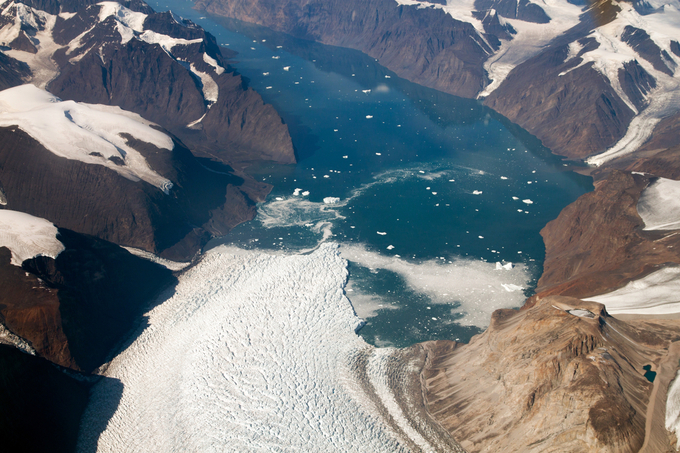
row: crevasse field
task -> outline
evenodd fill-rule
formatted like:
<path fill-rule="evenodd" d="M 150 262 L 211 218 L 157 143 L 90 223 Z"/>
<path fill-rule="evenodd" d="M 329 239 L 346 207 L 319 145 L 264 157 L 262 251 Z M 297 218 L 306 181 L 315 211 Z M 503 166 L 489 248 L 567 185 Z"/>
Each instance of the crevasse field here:
<path fill-rule="evenodd" d="M 433 439 L 426 423 L 411 414 L 408 419 L 385 377 L 407 365 L 392 357 L 398 350 L 377 349 L 363 341 L 354 331 L 361 325 L 343 291 L 348 272 L 335 244 L 326 244 L 308 255 L 277 256 L 222 246 L 209 251 L 198 264 L 182 276 L 173 296 L 148 314 L 148 328 L 122 353 L 112 361 L 106 373 L 109 379 L 101 381 L 92 391 L 92 401 L 83 422 L 79 451 L 123 452 L 178 451 L 186 452 L 239 451 L 396 452 L 413 450 L 438 451 L 442 440 Z M 120 380 L 124 387 L 116 411 L 100 435 L 102 409 L 113 403 Z"/>

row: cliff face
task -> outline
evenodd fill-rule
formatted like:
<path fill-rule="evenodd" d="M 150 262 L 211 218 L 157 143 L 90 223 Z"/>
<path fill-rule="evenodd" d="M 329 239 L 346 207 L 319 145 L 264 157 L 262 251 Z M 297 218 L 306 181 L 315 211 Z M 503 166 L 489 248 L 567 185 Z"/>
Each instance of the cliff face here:
<path fill-rule="evenodd" d="M 258 0 L 254 1 L 236 0 L 201 0 L 196 3 L 196 7 L 212 13 L 262 25 L 303 38 L 328 44 L 358 49 L 379 60 L 381 64 L 403 77 L 423 85 L 465 97 L 474 97 L 487 83 L 482 65 L 499 39 L 489 34 L 488 39 L 481 39 L 471 24 L 457 20 L 440 9 L 399 5 L 393 0 L 345 1 L 338 0 L 310 1 L 291 0 L 279 1 Z"/>
<path fill-rule="evenodd" d="M 168 269 L 133 255 L 114 244 L 60 228 L 58 238 L 66 248 L 55 258 L 40 256 L 24 261 L 21 267 L 10 264 L 10 254 L 8 248 L 0 247 L 0 279 L 3 289 L 0 299 L 0 320 L 13 333 L 27 341 L 38 355 L 65 367 L 90 372 L 107 361 L 108 355 L 134 326 L 137 319 L 148 306 L 148 302 L 162 290 L 177 281 Z"/>
<path fill-rule="evenodd" d="M 637 452 L 646 441 L 654 451 L 671 451 L 671 442 L 665 430 L 651 434 L 646 424 L 663 426 L 663 410 L 659 414 L 655 402 L 664 400 L 666 387 L 655 381 L 662 395 L 650 400 L 655 386 L 645 378 L 643 366 L 650 364 L 657 370 L 657 364 L 664 360 L 677 360 L 677 350 L 669 351 L 670 342 L 680 340 L 678 328 L 651 324 L 632 326 L 608 316 L 602 305 L 565 297 L 552 296 L 525 310 L 499 310 L 494 313 L 489 329 L 466 345 L 442 341 L 422 344 L 429 357 L 422 374 L 428 410 L 470 452 Z M 673 367 L 666 377 L 671 379 L 676 372 Z"/>
<path fill-rule="evenodd" d="M 546 247 L 546 256 L 543 273 L 538 283 L 536 291 L 540 297 L 550 294 L 558 294 L 582 297 L 603 293 L 622 286 L 629 281 L 645 275 L 668 263 L 680 263 L 680 257 L 677 250 L 680 240 L 670 232 L 663 234 L 642 231 L 644 225 L 636 210 L 641 191 L 648 185 L 648 177 L 615 171 L 605 179 L 595 183 L 595 190 L 581 197 L 562 211 L 556 220 L 551 222 L 541 231 Z"/>

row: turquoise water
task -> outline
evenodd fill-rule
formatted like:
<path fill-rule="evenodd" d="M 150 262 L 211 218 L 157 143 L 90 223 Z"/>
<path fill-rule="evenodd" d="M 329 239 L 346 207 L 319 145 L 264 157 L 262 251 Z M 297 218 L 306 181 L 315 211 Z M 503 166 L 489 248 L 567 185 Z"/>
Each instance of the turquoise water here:
<path fill-rule="evenodd" d="M 267 102 L 273 104 L 289 127 L 299 164 L 287 166 L 265 165 L 248 169 L 255 178 L 275 186 L 256 220 L 240 226 L 219 242 L 286 253 L 307 251 L 326 239 L 341 243 L 341 252 L 350 261 L 347 294 L 358 312 L 368 323 L 359 333 L 372 344 L 404 346 L 430 339 L 458 339 L 465 342 L 486 325 L 493 308 L 519 306 L 531 291 L 541 271 L 544 249 L 539 230 L 568 204 L 592 188 L 589 179 L 573 173 L 534 138 L 474 100 L 462 99 L 407 82 L 360 52 L 299 40 L 266 29 L 230 20 L 209 17 L 191 9 L 191 2 L 175 2 L 155 8 L 171 10 L 200 24 L 217 37 L 218 43 L 239 53 L 233 66 Z M 513 270 L 497 269 L 496 262 L 501 266 L 513 263 Z"/>

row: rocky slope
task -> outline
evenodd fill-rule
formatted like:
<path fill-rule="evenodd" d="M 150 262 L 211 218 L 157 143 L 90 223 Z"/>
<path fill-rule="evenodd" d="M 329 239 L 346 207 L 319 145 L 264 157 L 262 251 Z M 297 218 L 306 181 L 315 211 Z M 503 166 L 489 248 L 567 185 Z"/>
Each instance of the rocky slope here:
<path fill-rule="evenodd" d="M 264 104 L 260 96 L 251 89 L 247 89 L 240 76 L 233 71 L 214 38 L 199 27 L 170 13 L 156 13 L 143 2 L 133 1 L 123 4 L 108 2 L 93 5 L 88 2 L 74 2 L 56 7 L 28 1 L 23 3 L 5 2 L 0 25 L 0 41 L 10 49 L 5 52 L 16 59 L 26 62 L 32 70 L 30 81 L 62 98 L 91 103 L 118 106 L 159 124 L 181 139 L 192 150 L 229 164 L 266 160 L 288 163 L 296 161 L 287 128 L 273 108 Z M 227 51 L 227 58 L 234 55 Z"/>
<path fill-rule="evenodd" d="M 284 2 L 231 0 L 197 0 L 196 7 L 212 13 L 260 24 L 304 38 L 362 50 L 401 76 L 415 82 L 460 96 L 485 98 L 486 104 L 534 134 L 556 153 L 573 158 L 583 158 L 613 148 L 615 152 L 629 153 L 646 139 L 656 122 L 675 113 L 680 95 L 678 41 L 677 1 L 667 4 L 653 2 L 619 3 L 603 0 L 589 2 L 465 1 L 428 3 L 411 0 L 386 0 L 338 2 L 333 0 L 288 0 Z"/>
<path fill-rule="evenodd" d="M 602 305 L 561 296 L 551 296 L 532 307 L 521 310 L 499 310 L 494 313 L 489 329 L 466 345 L 449 342 L 432 342 L 421 345 L 429 355 L 422 374 L 428 409 L 461 443 L 468 452 L 516 451 L 521 452 L 637 452 L 643 447 L 648 451 L 671 451 L 674 439 L 663 428 L 665 411 L 656 407 L 658 400 L 663 405 L 668 384 L 675 374 L 675 367 L 661 371 L 660 364 L 668 361 L 677 364 L 679 349 L 671 343 L 680 340 L 680 326 L 653 322 L 629 324 L 609 316 Z M 643 366 L 658 372 L 653 383 L 646 378 Z"/>

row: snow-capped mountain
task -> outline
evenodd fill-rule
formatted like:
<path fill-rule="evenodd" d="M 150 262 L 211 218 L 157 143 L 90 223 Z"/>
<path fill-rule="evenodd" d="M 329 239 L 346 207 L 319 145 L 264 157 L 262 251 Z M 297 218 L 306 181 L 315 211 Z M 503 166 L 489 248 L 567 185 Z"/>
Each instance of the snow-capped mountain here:
<path fill-rule="evenodd" d="M 276 2 L 233 0 L 198 0 L 197 6 L 210 12 L 260 24 L 301 37 L 362 50 L 401 76 L 420 84 L 465 97 L 484 99 L 485 104 L 536 135 L 554 152 L 573 158 L 584 158 L 610 150 L 607 154 L 590 159 L 594 165 L 631 151 L 648 139 L 659 120 L 677 113 L 680 108 L 680 3 L 676 0 L 621 2 L 610 0 L 585 1 L 573 0 L 451 0 L 440 2 L 409 0 L 376 0 L 371 2 L 328 0 L 307 1 L 287 0 Z"/>
<path fill-rule="evenodd" d="M 60 98 L 96 104 L 114 105 L 135 113 L 168 129 L 194 151 L 230 164 L 256 160 L 272 160 L 288 164 L 295 161 L 291 142 L 287 129 L 271 106 L 265 105 L 257 93 L 245 88 L 240 76 L 233 73 L 214 38 L 198 26 L 171 13 L 156 13 L 143 2 L 133 1 L 122 4 L 115 2 L 58 4 L 50 7 L 34 1 L 16 2 L 5 0 L 0 7 L 0 43 L 8 57 L 26 64 L 30 70 L 30 77 L 23 74 L 23 80 L 46 89 Z M 227 57 L 234 54 L 226 49 Z"/>

